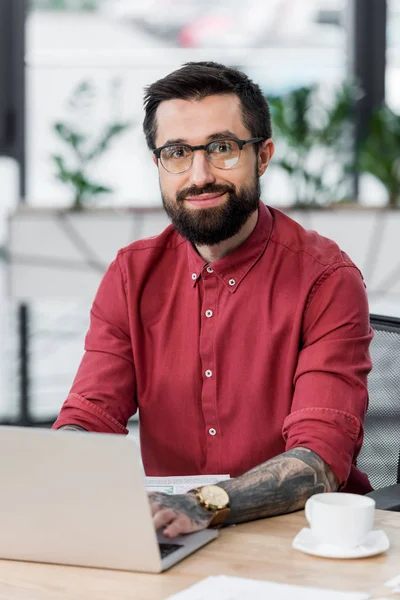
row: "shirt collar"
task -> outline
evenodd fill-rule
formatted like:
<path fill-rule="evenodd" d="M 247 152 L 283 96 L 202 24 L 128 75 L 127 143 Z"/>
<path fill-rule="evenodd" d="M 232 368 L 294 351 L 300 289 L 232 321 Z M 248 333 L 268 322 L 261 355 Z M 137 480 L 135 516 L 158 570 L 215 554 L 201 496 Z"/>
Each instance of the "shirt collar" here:
<path fill-rule="evenodd" d="M 273 218 L 268 208 L 260 201 L 258 211 L 258 219 L 255 228 L 245 242 L 231 253 L 209 265 L 204 260 L 197 252 L 191 243 L 187 242 L 188 264 L 190 281 L 194 287 L 202 275 L 208 275 L 207 268 L 211 268 L 214 273 L 222 280 L 231 293 L 234 293 L 253 266 L 264 252 L 269 240 L 271 234 L 273 222 Z"/>

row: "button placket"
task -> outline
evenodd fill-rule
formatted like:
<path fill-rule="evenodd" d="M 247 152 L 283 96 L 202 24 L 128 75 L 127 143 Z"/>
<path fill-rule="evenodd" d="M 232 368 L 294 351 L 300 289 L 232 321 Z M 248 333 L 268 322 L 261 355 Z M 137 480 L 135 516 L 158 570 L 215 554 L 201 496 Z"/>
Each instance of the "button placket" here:
<path fill-rule="evenodd" d="M 204 314 L 208 319 L 211 318 L 214 314 L 214 312 L 210 306 L 207 306 L 206 311 L 205 309 Z M 212 274 L 214 272 L 211 266 L 207 266 L 206 269 L 205 269 L 208 274 Z M 210 279 L 208 278 L 210 277 L 202 275 L 206 279 Z M 207 303 L 205 302 L 203 302 L 203 305 Z"/>
<path fill-rule="evenodd" d="M 202 368 L 202 383 L 201 400 L 205 426 L 206 460 L 205 469 L 211 472 L 219 472 L 221 451 L 220 446 L 221 440 L 218 434 L 219 430 L 216 393 L 217 389 L 217 373 L 214 341 L 217 313 L 217 303 L 219 279 L 213 272 L 212 267 L 206 267 L 202 273 L 201 282 L 203 293 L 200 326 L 200 356 Z"/>

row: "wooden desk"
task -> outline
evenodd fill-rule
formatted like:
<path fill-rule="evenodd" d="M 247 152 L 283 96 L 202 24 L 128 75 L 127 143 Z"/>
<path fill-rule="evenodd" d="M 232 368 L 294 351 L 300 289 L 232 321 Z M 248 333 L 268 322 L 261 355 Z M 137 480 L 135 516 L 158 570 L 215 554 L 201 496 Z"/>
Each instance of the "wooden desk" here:
<path fill-rule="evenodd" d="M 376 527 L 384 529 L 390 538 L 391 548 L 387 553 L 366 559 L 346 560 L 335 560 L 312 557 L 292 549 L 291 544 L 296 533 L 307 524 L 303 512 L 258 521 L 222 530 L 220 537 L 168 571 L 160 575 L 155 575 L 9 561 L 0 561 L 0 600 L 55 600 L 59 599 L 112 600 L 160 600 L 185 588 L 208 575 L 225 574 L 308 586 L 370 592 L 376 599 L 380 595 L 389 595 L 383 586 L 385 581 L 400 573 L 400 513 L 377 511 Z"/>

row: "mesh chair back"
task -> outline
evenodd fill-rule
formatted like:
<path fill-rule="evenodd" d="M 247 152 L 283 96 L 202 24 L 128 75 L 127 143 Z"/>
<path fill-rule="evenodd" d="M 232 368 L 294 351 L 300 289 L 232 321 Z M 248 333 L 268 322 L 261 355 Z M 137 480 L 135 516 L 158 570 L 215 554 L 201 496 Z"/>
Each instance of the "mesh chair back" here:
<path fill-rule="evenodd" d="M 366 417 L 364 442 L 357 463 L 359 468 L 367 473 L 374 489 L 400 483 L 400 319 L 371 315 L 371 325 L 375 333 L 371 346 L 371 355 L 373 366 L 369 379 L 369 406 Z"/>

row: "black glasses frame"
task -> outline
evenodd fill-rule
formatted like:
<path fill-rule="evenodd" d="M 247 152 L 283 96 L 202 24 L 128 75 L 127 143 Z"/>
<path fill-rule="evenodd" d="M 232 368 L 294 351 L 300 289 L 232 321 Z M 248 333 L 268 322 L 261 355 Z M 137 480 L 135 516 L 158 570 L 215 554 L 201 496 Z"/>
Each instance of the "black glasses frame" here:
<path fill-rule="evenodd" d="M 241 152 L 243 146 L 253 143 L 264 141 L 264 138 L 259 137 L 255 137 L 247 140 L 242 140 L 235 138 L 227 138 L 215 139 L 204 145 L 200 145 L 192 146 L 186 143 L 173 143 L 167 144 L 152 150 L 157 159 L 160 159 L 160 155 L 162 150 L 169 147 L 174 146 L 183 146 L 190 149 L 193 152 L 199 150 L 206 150 L 210 145 L 219 141 L 232 141 L 236 142 Z"/>
<path fill-rule="evenodd" d="M 172 174 L 181 174 L 189 170 L 193 164 L 194 152 L 198 150 L 203 150 L 207 151 L 207 149 L 210 145 L 219 141 L 232 141 L 236 143 L 239 147 L 239 151 L 238 162 L 240 158 L 240 154 L 244 145 L 264 141 L 265 138 L 260 137 L 256 137 L 246 140 L 242 140 L 235 138 L 227 138 L 215 139 L 204 145 L 191 146 L 191 145 L 184 143 L 172 143 L 164 145 L 158 148 L 153 149 L 153 152 L 158 161 L 160 159 L 161 164 L 165 170 Z M 188 148 L 192 151 L 191 160 L 190 164 L 185 170 L 181 171 L 175 173 L 168 170 L 163 164 L 161 158 L 161 154 L 162 150 L 172 146 L 178 146 Z M 214 166 L 217 168 L 224 170 L 228 170 L 234 167 L 224 168 Z M 208 154 L 207 154 L 207 158 L 209 161 Z M 236 166 L 236 162 L 234 166 Z"/>

